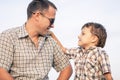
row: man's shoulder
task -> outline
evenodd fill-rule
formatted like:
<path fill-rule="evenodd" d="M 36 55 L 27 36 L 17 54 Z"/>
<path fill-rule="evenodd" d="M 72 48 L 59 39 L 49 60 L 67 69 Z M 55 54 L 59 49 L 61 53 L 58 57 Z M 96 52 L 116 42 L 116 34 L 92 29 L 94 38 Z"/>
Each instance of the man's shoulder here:
<path fill-rule="evenodd" d="M 57 44 L 57 42 L 50 36 L 48 36 L 48 41 L 53 44 Z"/>
<path fill-rule="evenodd" d="M 17 27 L 10 28 L 0 33 L 1 34 L 8 34 L 8 35 L 16 32 L 20 30 L 21 26 Z"/>
<path fill-rule="evenodd" d="M 17 31 L 22 27 L 20 26 L 18 27 L 16 27 L 10 28 L 2 32 L 2 33 L 6 34 L 4 33 L 13 33 Z"/>
<path fill-rule="evenodd" d="M 17 27 L 14 27 L 6 30 L 0 33 L 0 36 L 6 38 L 10 38 L 17 35 L 17 34 L 20 30 L 21 26 Z"/>

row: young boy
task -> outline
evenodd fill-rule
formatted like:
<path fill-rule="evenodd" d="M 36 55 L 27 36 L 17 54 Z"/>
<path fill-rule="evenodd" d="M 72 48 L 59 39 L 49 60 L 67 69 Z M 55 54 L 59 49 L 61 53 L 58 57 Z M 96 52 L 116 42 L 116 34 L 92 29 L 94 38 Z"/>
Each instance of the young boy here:
<path fill-rule="evenodd" d="M 102 24 L 96 23 L 91 22 L 89 23 L 84 24 L 81 30 L 81 34 L 78 36 L 79 42 L 78 40 L 78 45 L 79 47 L 78 48 L 74 48 L 68 49 L 64 48 L 60 42 L 52 32 L 51 35 L 62 48 L 64 52 L 65 53 L 71 58 L 69 59 L 74 59 L 75 65 L 75 80 L 103 80 L 103 76 L 104 76 L 106 80 L 112 80 L 110 65 L 108 56 L 105 51 L 105 50 L 101 49 L 104 47 L 106 41 L 107 35 L 105 28 L 101 25 Z"/>

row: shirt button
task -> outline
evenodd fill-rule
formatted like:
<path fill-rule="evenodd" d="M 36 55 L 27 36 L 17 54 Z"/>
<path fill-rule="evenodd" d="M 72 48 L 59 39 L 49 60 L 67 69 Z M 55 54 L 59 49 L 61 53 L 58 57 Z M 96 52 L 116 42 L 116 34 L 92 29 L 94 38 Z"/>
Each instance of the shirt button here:
<path fill-rule="evenodd" d="M 85 77 L 88 75 L 84 74 Z"/>

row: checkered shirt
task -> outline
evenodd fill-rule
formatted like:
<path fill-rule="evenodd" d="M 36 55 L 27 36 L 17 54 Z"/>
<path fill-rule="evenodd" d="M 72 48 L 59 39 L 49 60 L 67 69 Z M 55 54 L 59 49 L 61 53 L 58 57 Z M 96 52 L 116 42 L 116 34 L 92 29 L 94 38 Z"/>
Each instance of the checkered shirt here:
<path fill-rule="evenodd" d="M 27 31 L 25 30 L 25 26 L 20 26 L 22 27 L 19 27 L 5 31 L 0 34 L 0 67 L 4 68 L 5 69 L 11 73 L 9 74 L 13 76 L 15 80 L 48 80 L 48 72 L 50 71 L 51 67 L 53 67 L 57 70 L 55 71 L 60 71 L 64 68 L 69 64 L 70 64 L 69 60 L 65 54 L 64 56 L 64 54 L 60 48 L 53 39 L 49 35 L 45 40 L 45 37 L 41 36 L 39 36 L 39 46 L 37 49 L 34 44 L 28 35 Z"/>
<path fill-rule="evenodd" d="M 77 48 L 68 49 L 66 54 L 72 59 L 74 59 L 75 65 L 75 80 L 101 80 L 101 78 L 104 73 L 111 72 L 110 67 L 109 59 L 107 54 L 106 54 L 105 50 L 101 49 L 103 48 L 98 47 L 94 47 L 96 46 L 90 48 L 85 52 L 83 52 L 83 49 L 81 47 Z"/>

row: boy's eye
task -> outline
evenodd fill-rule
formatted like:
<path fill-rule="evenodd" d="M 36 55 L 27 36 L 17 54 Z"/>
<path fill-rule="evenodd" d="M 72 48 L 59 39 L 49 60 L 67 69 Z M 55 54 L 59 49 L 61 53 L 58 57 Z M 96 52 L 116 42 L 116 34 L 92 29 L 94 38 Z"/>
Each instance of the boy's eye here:
<path fill-rule="evenodd" d="M 86 34 L 82 32 L 82 35 Z"/>

